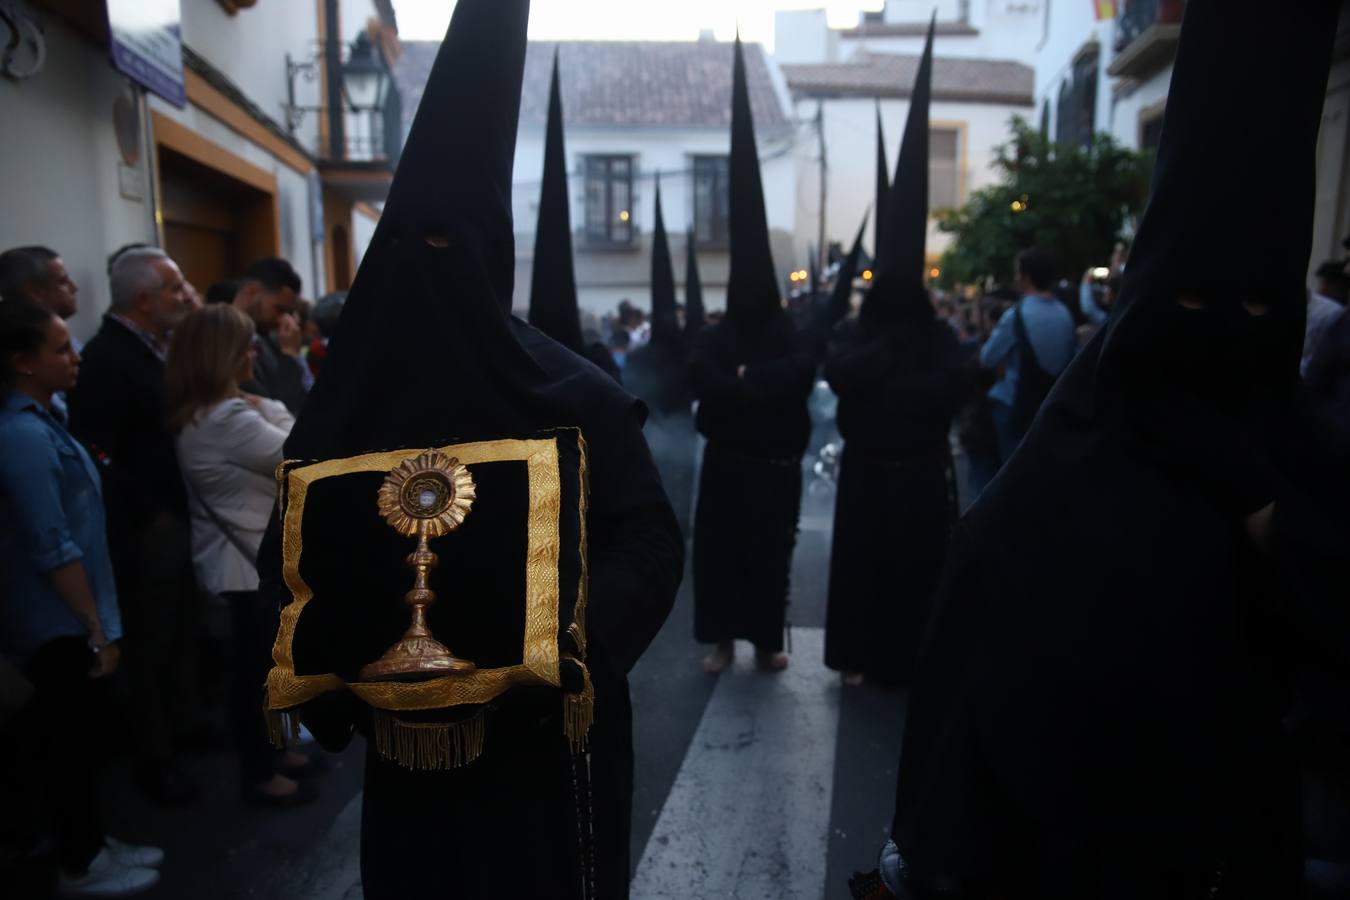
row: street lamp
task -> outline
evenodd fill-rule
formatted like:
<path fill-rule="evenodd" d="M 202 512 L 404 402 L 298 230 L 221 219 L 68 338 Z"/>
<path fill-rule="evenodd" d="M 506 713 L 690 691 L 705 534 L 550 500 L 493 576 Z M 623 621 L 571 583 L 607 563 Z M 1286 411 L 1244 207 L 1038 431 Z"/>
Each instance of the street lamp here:
<path fill-rule="evenodd" d="M 367 33 L 361 32 L 352 44 L 349 58 L 341 67 L 342 90 L 349 106 L 354 111 L 375 111 L 383 108 L 391 82 L 387 68 L 378 57 Z"/>
<path fill-rule="evenodd" d="M 338 66 L 342 98 L 347 109 L 353 112 L 377 112 L 384 107 L 392 84 L 389 72 L 366 33 L 362 32 L 350 46 L 348 59 Z M 301 75 L 306 81 L 315 82 L 319 71 L 319 56 L 324 55 L 321 43 L 318 56 L 312 59 L 297 61 L 286 55 L 288 86 L 288 99 L 284 106 L 288 128 L 293 133 L 308 112 L 328 113 L 326 107 L 301 105 L 296 102 L 296 78 Z"/>

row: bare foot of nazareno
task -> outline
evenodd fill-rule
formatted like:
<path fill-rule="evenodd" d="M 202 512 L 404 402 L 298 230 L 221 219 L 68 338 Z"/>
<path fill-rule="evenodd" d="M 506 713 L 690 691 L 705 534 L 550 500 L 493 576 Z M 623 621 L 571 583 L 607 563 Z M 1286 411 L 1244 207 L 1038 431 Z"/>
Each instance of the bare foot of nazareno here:
<path fill-rule="evenodd" d="M 718 674 L 734 661 L 734 642 L 723 642 L 716 645 L 713 651 L 703 658 L 702 665 L 703 671 L 708 674 Z"/>
<path fill-rule="evenodd" d="M 769 671 L 781 671 L 786 669 L 789 664 L 789 658 L 786 653 L 778 652 L 764 652 L 756 651 L 756 666 L 762 670 Z"/>

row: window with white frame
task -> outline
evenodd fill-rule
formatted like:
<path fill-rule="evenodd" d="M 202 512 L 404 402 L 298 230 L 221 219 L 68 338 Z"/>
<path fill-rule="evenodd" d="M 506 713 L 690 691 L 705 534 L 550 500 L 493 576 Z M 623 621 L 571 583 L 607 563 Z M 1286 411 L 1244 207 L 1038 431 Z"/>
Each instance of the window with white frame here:
<path fill-rule="evenodd" d="M 632 216 L 633 156 L 606 154 L 585 156 L 585 234 L 588 242 L 596 244 L 626 245 L 632 243 L 634 235 Z"/>
<path fill-rule="evenodd" d="M 705 246 L 726 244 L 729 238 L 729 157 L 725 155 L 715 156 L 694 156 L 693 161 L 693 186 L 694 236 L 697 243 Z"/>
<path fill-rule="evenodd" d="M 960 128 L 932 126 L 929 133 L 930 150 L 929 163 L 929 210 L 954 208 L 960 205 L 960 164 L 961 133 Z"/>

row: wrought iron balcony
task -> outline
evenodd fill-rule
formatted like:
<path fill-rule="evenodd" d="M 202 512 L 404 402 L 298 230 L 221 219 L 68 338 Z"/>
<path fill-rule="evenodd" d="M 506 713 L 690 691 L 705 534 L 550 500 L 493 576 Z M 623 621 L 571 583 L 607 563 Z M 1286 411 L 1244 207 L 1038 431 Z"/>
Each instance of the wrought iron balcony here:
<path fill-rule="evenodd" d="M 1115 57 L 1107 70 L 1114 77 L 1142 80 L 1163 68 L 1175 58 L 1185 0 L 1124 0 L 1124 5 L 1117 19 L 1114 48 Z"/>

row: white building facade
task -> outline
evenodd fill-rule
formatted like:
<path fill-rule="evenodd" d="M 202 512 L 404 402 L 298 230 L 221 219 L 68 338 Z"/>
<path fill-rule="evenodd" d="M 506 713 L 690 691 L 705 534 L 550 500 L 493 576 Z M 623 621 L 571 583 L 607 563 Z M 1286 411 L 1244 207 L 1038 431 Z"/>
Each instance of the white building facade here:
<path fill-rule="evenodd" d="M 961 206 L 972 193 L 997 178 L 993 165 L 996 148 L 1008 140 L 1010 119 L 1016 115 L 1031 119 L 1035 113 L 1033 71 L 1027 63 L 1040 32 L 1039 2 L 1010 3 L 1005 0 L 940 0 L 936 5 L 918 0 L 889 0 L 879 12 L 865 14 L 855 28 L 831 29 L 823 9 L 780 13 L 776 19 L 775 52 L 792 95 L 797 121 L 810 128 L 811 139 L 801 142 L 798 166 L 799 201 L 795 237 L 799 247 L 839 245 L 846 249 L 875 196 L 876 120 L 880 111 L 889 171 L 893 172 L 931 13 L 936 12 L 933 89 L 930 111 L 930 208 L 934 213 Z M 950 243 L 950 236 L 938 230 L 936 215 L 930 221 L 928 253 L 933 264 Z"/>
<path fill-rule="evenodd" d="M 7 214 L 0 222 L 0 248 L 44 244 L 60 253 L 81 289 L 73 330 L 82 339 L 93 334 L 109 304 L 105 261 L 116 248 L 136 241 L 165 247 L 199 290 L 237 275 L 251 260 L 282 255 L 301 273 L 305 295 L 315 297 L 351 278 L 359 248 L 351 236 L 370 232 L 353 221 L 379 216 L 371 203 L 383 198 L 393 165 L 384 153 L 353 158 L 325 150 L 335 119 L 351 114 L 328 102 L 332 86 L 356 33 L 373 42 L 381 64 L 398 51 L 396 26 L 388 0 L 302 0 L 263 4 L 252 0 L 160 0 L 146 5 L 176 24 L 182 63 L 166 67 L 181 92 L 181 105 L 149 91 L 110 64 L 110 22 L 142 9 L 126 0 L 92 0 L 82 3 L 12 0 L 0 18 L 0 40 L 19 44 L 0 77 L 0 105 L 7 138 L 0 146 Z"/>
<path fill-rule="evenodd" d="M 514 307 L 521 314 L 528 309 L 539 195 L 541 189 L 548 94 L 554 54 L 558 52 L 578 299 L 583 313 L 610 313 L 625 299 L 642 308 L 650 307 L 651 236 L 654 225 L 656 179 L 660 177 L 663 210 L 679 292 L 684 290 L 686 234 L 693 234 L 707 308 L 723 309 L 729 268 L 726 189 L 730 134 L 732 44 L 706 40 L 697 42 L 533 41 L 528 45 L 513 180 L 513 206 L 517 261 Z M 759 45 L 744 46 L 774 259 L 784 286 L 789 272 L 807 264 L 793 238 L 798 207 L 796 146 L 802 131 L 792 120 L 789 99 L 781 74 Z M 398 71 L 406 117 L 410 122 L 437 48 L 434 43 L 406 42 Z"/>
<path fill-rule="evenodd" d="M 1045 16 L 1045 39 L 1034 56 L 1036 104 L 1040 123 L 1060 143 L 1083 144 L 1096 132 L 1106 132 L 1126 148 L 1139 149 L 1157 148 L 1186 0 L 1117 0 L 1100 14 L 1093 4 L 1055 5 L 1054 14 Z M 1350 236 L 1350 0 L 1343 0 L 1334 60 L 1325 103 L 1318 155 L 1318 194 L 1310 272 L 1324 261 L 1347 256 L 1341 242 Z M 1234 65 L 1259 64 L 1259 60 L 1235 60 Z M 1234 11 L 1235 16 L 1257 14 L 1250 10 Z M 1273 7 L 1260 15 L 1280 15 Z"/>

